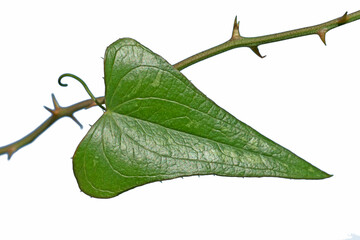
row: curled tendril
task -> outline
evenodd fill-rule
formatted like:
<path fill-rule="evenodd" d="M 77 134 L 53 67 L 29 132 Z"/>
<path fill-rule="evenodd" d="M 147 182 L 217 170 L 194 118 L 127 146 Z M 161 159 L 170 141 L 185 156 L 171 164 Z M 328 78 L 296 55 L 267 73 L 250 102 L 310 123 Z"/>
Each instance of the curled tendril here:
<path fill-rule="evenodd" d="M 65 87 L 69 85 L 67 84 L 65 84 L 60 81 L 65 77 L 70 77 L 76 80 L 82 84 L 88 94 L 95 103 L 101 108 L 105 111 L 106 110 L 96 99 L 84 81 L 80 78 L 75 75 L 68 73 L 64 73 L 66 74 L 63 74 L 59 77 L 58 82 L 59 85 Z"/>

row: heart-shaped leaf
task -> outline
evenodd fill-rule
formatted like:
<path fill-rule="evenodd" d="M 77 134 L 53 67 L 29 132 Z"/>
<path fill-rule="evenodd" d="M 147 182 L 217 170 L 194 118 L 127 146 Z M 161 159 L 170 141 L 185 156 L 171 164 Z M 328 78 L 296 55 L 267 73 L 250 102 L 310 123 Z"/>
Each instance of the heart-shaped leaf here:
<path fill-rule="evenodd" d="M 132 39 L 120 39 L 107 48 L 105 56 L 105 80 L 106 90 L 105 95 L 107 110 L 93 126 L 79 145 L 73 158 L 74 172 L 81 190 L 92 197 L 105 198 L 113 197 L 125 191 L 147 183 L 185 176 L 210 174 L 222 176 L 253 177 L 275 177 L 305 179 L 322 179 L 330 176 L 257 132 L 237 119 L 210 100 L 177 70 L 162 58 Z"/>

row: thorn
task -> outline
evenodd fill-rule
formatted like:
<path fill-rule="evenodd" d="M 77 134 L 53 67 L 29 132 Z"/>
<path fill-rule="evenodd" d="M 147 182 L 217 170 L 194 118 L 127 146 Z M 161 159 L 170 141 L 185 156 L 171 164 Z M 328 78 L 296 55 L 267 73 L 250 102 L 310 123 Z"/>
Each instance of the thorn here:
<path fill-rule="evenodd" d="M 51 109 L 45 106 L 43 107 L 53 115 L 55 115 L 55 114 L 54 110 Z"/>
<path fill-rule="evenodd" d="M 323 29 L 319 30 L 317 34 L 318 34 L 323 43 L 326 45 L 325 34 L 326 36 L 327 30 L 328 29 Z"/>
<path fill-rule="evenodd" d="M 265 56 L 267 55 L 262 56 L 259 51 L 258 46 L 252 46 L 254 47 L 249 47 L 255 54 L 261 58 L 267 57 Z"/>
<path fill-rule="evenodd" d="M 83 129 L 83 125 L 72 115 L 68 116 L 79 125 L 81 129 Z"/>
<path fill-rule="evenodd" d="M 52 99 L 55 110 L 61 108 L 54 94 L 52 94 Z"/>
<path fill-rule="evenodd" d="M 236 15 L 234 22 L 232 36 L 230 40 L 240 39 L 242 38 L 239 31 L 239 21 L 237 21 L 237 17 Z"/>
<path fill-rule="evenodd" d="M 61 108 L 54 94 L 50 95 L 52 96 L 53 106 L 54 104 L 54 109 L 51 109 L 45 106 L 43 107 L 48 111 L 53 115 L 57 115 L 59 111 Z"/>
<path fill-rule="evenodd" d="M 341 17 L 338 19 L 338 24 L 340 25 L 346 23 L 348 19 L 347 12 L 345 12 L 345 14 Z"/>
<path fill-rule="evenodd" d="M 8 159 L 9 161 L 17 149 L 14 147 L 10 147 L 12 148 L 9 148 L 7 152 L 8 156 Z"/>

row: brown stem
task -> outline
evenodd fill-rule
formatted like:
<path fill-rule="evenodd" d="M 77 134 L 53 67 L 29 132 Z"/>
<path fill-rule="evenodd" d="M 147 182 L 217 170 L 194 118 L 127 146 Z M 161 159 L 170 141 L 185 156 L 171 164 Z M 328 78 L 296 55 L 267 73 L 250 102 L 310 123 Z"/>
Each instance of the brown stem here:
<path fill-rule="evenodd" d="M 15 142 L 5 146 L 0 147 L 0 155 L 4 154 L 8 154 L 8 159 L 10 159 L 13 154 L 18 150 L 23 147 L 31 143 L 54 123 L 58 120 L 63 117 L 71 117 L 82 129 L 82 126 L 79 121 L 75 118 L 73 114 L 78 111 L 82 109 L 90 108 L 91 107 L 96 106 L 96 103 L 91 99 L 83 101 L 67 107 L 61 107 L 58 103 L 54 95 L 52 95 L 53 105 L 54 103 L 54 109 L 50 109 L 45 107 L 51 114 L 51 116 L 32 132 L 27 135 L 21 139 Z M 96 98 L 96 99 L 100 104 L 104 104 L 106 98 L 102 97 Z"/>

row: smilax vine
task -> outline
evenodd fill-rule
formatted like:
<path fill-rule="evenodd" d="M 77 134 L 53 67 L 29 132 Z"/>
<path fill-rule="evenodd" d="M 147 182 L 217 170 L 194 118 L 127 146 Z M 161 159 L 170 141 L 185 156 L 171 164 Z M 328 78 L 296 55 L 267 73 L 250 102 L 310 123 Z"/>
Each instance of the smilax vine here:
<path fill-rule="evenodd" d="M 135 40 L 129 38 L 119 39 L 107 47 L 104 59 L 105 73 L 105 96 L 96 98 L 80 78 L 70 73 L 62 74 L 58 80 L 61 86 L 67 86 L 62 83 L 63 77 L 72 77 L 83 85 L 91 98 L 68 107 L 61 107 L 53 94 L 54 109 L 46 108 L 52 115 L 47 120 L 31 133 L 16 142 L 0 148 L 0 154 L 7 154 L 9 159 L 17 150 L 33 141 L 57 120 L 65 116 L 72 118 L 81 128 L 82 126 L 73 114 L 79 110 L 97 106 L 101 107 L 104 113 L 91 128 L 77 148 L 73 158 L 74 173 L 81 190 L 88 195 L 99 198 L 110 198 L 130 189 L 147 183 L 194 175 L 210 175 L 241 177 L 276 177 L 296 179 L 323 179 L 331 176 L 265 137 L 218 106 L 194 86 L 180 71 L 185 68 L 205 59 L 234 48 L 248 47 L 257 55 L 261 57 L 258 47 L 264 44 L 312 34 L 317 34 L 325 45 L 325 36 L 328 31 L 339 26 L 360 19 L 360 11 L 358 11 L 318 25 L 259 37 L 244 37 L 240 35 L 238 22 L 236 18 L 230 40 L 224 43 L 190 57 L 174 65 L 170 64 L 164 59 Z"/>

